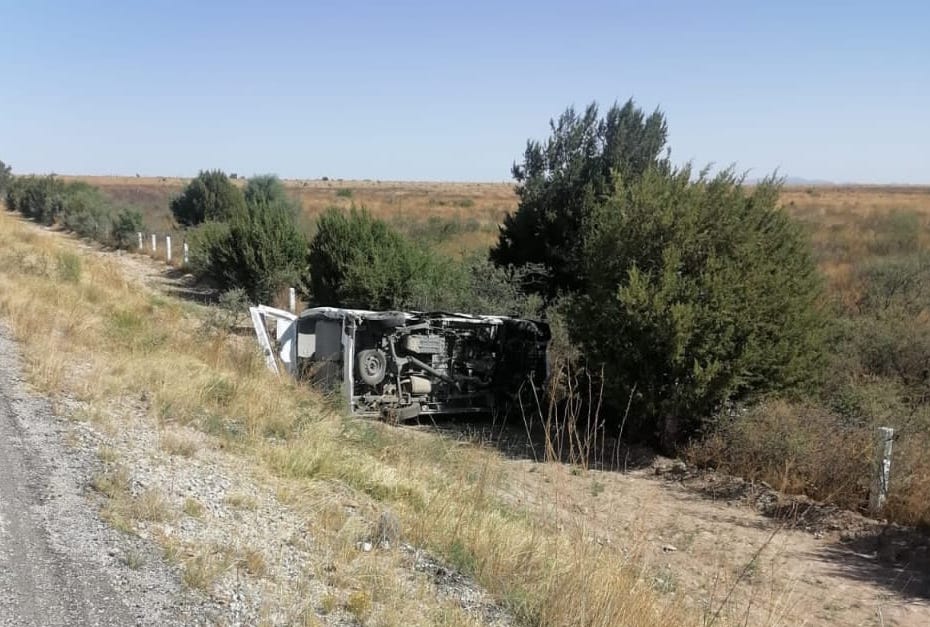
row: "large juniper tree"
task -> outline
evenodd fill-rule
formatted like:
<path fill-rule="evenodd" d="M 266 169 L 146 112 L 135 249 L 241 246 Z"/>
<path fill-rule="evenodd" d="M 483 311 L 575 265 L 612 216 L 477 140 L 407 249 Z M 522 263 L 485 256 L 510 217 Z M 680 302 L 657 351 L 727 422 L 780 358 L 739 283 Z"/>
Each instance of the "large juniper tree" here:
<path fill-rule="evenodd" d="M 522 164 L 514 164 L 512 171 L 519 200 L 518 210 L 506 217 L 497 244 L 491 251 L 491 259 L 499 265 L 541 264 L 549 277 L 526 287 L 551 297 L 560 290 L 575 291 L 582 287 L 582 227 L 594 208 L 613 192 L 615 176 L 626 182 L 633 182 L 651 167 L 667 168 L 666 145 L 667 128 L 664 115 L 657 110 L 648 115 L 630 100 L 623 105 L 615 104 L 600 118 L 597 104 L 591 103 L 581 115 L 570 106 L 556 121 L 550 121 L 551 135 L 545 142 L 528 140 Z"/>

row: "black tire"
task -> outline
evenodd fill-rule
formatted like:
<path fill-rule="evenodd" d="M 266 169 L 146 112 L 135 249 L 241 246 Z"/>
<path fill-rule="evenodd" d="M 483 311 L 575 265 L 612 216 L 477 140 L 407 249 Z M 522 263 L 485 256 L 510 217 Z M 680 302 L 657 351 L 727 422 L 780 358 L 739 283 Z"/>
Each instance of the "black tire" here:
<path fill-rule="evenodd" d="M 367 349 L 358 352 L 356 356 L 356 370 L 360 378 L 368 385 L 376 386 L 384 380 L 387 368 L 387 356 L 381 349 Z"/>

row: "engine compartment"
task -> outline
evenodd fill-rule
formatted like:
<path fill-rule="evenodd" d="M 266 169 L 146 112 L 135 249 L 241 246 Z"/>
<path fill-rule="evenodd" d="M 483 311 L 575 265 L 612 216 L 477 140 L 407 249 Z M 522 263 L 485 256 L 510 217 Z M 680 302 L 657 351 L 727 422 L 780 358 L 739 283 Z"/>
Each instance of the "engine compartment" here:
<path fill-rule="evenodd" d="M 328 390 L 342 387 L 353 414 L 379 416 L 390 421 L 407 420 L 422 414 L 457 414 L 508 411 L 522 393 L 532 394 L 547 380 L 546 351 L 550 335 L 549 326 L 542 322 L 498 316 L 476 316 L 464 314 L 405 312 L 377 312 L 329 308 L 316 308 L 304 312 L 297 318 L 296 363 L 298 376 Z"/>

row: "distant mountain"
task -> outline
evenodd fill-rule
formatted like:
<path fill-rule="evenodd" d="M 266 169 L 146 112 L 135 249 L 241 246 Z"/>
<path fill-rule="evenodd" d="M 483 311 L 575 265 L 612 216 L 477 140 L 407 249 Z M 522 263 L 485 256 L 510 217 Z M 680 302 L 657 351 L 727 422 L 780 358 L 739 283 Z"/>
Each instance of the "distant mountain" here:
<path fill-rule="evenodd" d="M 794 176 L 786 176 L 784 179 L 784 185 L 793 187 L 812 186 L 834 186 L 838 184 L 833 181 L 818 179 L 810 179 Z M 760 177 L 756 177 L 745 180 L 747 184 L 756 184 L 764 180 Z"/>
<path fill-rule="evenodd" d="M 809 179 L 801 177 L 787 176 L 784 181 L 784 184 L 788 186 L 833 186 L 837 184 L 833 181 L 818 179 Z"/>

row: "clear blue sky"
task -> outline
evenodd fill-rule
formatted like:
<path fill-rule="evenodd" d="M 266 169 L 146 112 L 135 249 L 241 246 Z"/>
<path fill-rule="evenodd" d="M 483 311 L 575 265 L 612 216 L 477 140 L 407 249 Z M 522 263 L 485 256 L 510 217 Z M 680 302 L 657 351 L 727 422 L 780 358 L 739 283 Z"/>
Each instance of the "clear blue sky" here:
<path fill-rule="evenodd" d="M 273 171 L 284 177 L 328 177 L 418 180 L 508 180 L 510 164 L 521 155 L 527 139 L 546 137 L 549 119 L 571 104 L 581 107 L 595 99 L 603 106 L 632 97 L 647 110 L 658 107 L 667 114 L 673 160 L 731 164 L 758 177 L 778 168 L 785 175 L 840 181 L 930 183 L 930 5 L 925 2 L 559 2 L 140 2 L 56 2 L 0 0 L 0 157 L 19 172 L 188 176 L 215 166 L 245 175 Z"/>

